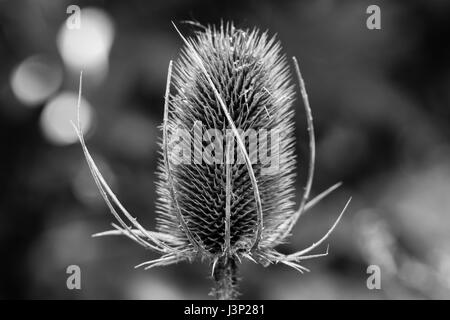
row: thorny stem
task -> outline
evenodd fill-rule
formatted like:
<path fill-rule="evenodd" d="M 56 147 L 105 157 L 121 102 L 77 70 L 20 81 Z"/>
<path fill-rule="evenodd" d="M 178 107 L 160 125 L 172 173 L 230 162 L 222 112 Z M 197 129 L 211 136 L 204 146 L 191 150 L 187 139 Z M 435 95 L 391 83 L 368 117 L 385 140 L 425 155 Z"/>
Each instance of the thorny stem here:
<path fill-rule="evenodd" d="M 234 300 L 238 298 L 237 285 L 238 280 L 237 273 L 237 267 L 236 260 L 231 257 L 223 256 L 217 259 L 216 265 L 213 272 L 213 277 L 215 282 L 215 286 L 212 293 L 216 299 L 221 300 Z"/>

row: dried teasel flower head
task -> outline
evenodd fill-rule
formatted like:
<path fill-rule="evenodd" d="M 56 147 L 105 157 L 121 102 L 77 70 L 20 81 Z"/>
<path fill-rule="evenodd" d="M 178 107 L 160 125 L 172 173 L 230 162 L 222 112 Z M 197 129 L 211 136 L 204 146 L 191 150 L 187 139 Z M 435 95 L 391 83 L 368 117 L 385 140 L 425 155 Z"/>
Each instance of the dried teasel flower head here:
<path fill-rule="evenodd" d="M 314 133 L 311 112 L 304 84 L 297 62 L 293 59 L 307 116 L 310 148 L 309 172 L 304 194 L 298 210 L 294 209 L 294 180 L 295 172 L 293 103 L 295 94 L 288 63 L 276 38 L 256 30 L 236 29 L 232 23 L 222 23 L 219 27 L 205 26 L 192 38 L 186 39 L 179 33 L 185 45 L 174 65 L 170 61 L 166 92 L 161 159 L 159 163 L 157 188 L 158 196 L 157 232 L 146 231 L 126 210 L 108 186 L 95 164 L 86 147 L 79 123 L 75 126 L 87 161 L 99 190 L 119 224 L 114 226 L 116 230 L 104 232 L 98 235 L 123 234 L 145 247 L 150 248 L 162 254 L 161 258 L 141 263 L 146 269 L 199 258 L 211 263 L 215 287 L 212 292 L 218 299 L 233 299 L 237 297 L 237 263 L 245 258 L 266 266 L 272 263 L 282 263 L 302 272 L 309 270 L 299 263 L 306 259 L 323 256 L 328 253 L 307 255 L 325 241 L 337 225 L 350 200 L 346 204 L 335 223 L 321 239 L 306 249 L 287 255 L 279 253 L 274 247 L 286 241 L 299 216 L 340 185 L 336 184 L 308 202 L 312 183 L 315 153 Z"/>

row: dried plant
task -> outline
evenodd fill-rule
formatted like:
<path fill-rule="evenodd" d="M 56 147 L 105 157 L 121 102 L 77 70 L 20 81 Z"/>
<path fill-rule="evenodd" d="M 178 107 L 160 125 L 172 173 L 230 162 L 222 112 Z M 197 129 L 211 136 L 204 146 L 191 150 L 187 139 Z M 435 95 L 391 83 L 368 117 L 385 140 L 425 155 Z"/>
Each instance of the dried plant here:
<path fill-rule="evenodd" d="M 137 265 L 146 269 L 199 258 L 210 262 L 215 286 L 212 293 L 217 299 L 234 299 L 238 296 L 237 287 L 237 274 L 238 262 L 245 258 L 265 266 L 275 263 L 282 263 L 302 273 L 309 270 L 299 263 L 304 260 L 327 255 L 328 251 L 318 254 L 308 254 L 326 240 L 338 223 L 350 201 L 348 201 L 334 224 L 321 239 L 305 249 L 288 255 L 278 252 L 274 247 L 286 241 L 299 217 L 340 185 L 336 184 L 308 202 L 314 174 L 315 148 L 313 121 L 304 82 L 295 57 L 293 62 L 300 84 L 301 94 L 307 115 L 310 151 L 308 178 L 299 209 L 294 209 L 294 175 L 295 165 L 294 146 L 295 142 L 293 112 L 294 91 L 287 61 L 276 38 L 256 30 L 243 30 L 235 28 L 232 23 L 222 24 L 217 28 L 212 26 L 204 27 L 192 38 L 186 39 L 175 26 L 185 45 L 179 58 L 175 63 L 172 80 L 172 60 L 169 65 L 164 112 L 162 151 L 158 171 L 157 232 L 148 231 L 127 211 L 111 190 L 98 169 L 86 146 L 79 121 L 74 127 L 77 133 L 94 180 L 107 205 L 118 222 L 112 226 L 116 229 L 95 235 L 125 235 L 144 247 L 160 253 L 162 257 Z M 217 164 L 181 164 L 176 154 L 169 152 L 169 137 L 177 127 L 191 128 L 196 120 L 200 120 L 211 128 L 230 129 L 237 144 L 238 151 L 243 155 L 244 163 L 229 161 Z M 272 174 L 262 174 L 262 164 L 252 163 L 239 130 L 276 130 L 281 133 L 279 151 L 279 170 Z M 227 146 L 225 158 L 232 157 L 231 148 Z"/>

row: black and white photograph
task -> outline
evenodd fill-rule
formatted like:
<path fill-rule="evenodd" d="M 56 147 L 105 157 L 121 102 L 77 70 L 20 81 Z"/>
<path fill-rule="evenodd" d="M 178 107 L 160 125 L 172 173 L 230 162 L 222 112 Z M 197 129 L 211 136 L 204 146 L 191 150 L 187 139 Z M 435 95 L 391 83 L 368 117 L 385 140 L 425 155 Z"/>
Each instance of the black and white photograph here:
<path fill-rule="evenodd" d="M 0 0 L 0 300 L 180 300 L 186 302 L 173 310 L 179 317 L 201 315 L 210 317 L 265 316 L 266 300 L 450 300 L 450 2 L 445 0 L 279 0 L 208 1 L 204 0 Z M 226 305 L 206 307 L 201 301 L 234 300 Z"/>

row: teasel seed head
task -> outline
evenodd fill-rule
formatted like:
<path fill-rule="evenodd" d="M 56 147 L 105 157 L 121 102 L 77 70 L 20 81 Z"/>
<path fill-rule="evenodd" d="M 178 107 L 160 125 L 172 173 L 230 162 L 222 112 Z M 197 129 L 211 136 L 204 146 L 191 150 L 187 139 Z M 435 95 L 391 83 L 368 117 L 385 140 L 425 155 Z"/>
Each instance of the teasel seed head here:
<path fill-rule="evenodd" d="M 251 165 L 257 182 L 264 226 L 261 237 L 261 245 L 276 245 L 276 241 L 266 241 L 276 235 L 278 225 L 294 214 L 294 184 L 295 168 L 293 107 L 294 89 L 290 78 L 289 67 L 278 42 L 263 32 L 236 29 L 231 23 L 218 28 L 210 27 L 201 32 L 184 47 L 180 56 L 175 62 L 172 80 L 173 88 L 169 101 L 168 133 L 171 137 L 171 131 L 181 128 L 190 133 L 199 121 L 205 129 L 211 128 L 218 129 L 224 137 L 232 128 L 198 61 L 201 59 L 236 128 L 243 132 L 275 132 L 279 134 L 279 151 L 276 155 L 279 167 L 270 174 L 264 174 L 264 164 L 257 160 Z M 251 251 L 258 227 L 258 211 L 249 171 L 245 163 L 236 161 L 241 150 L 233 144 L 233 159 L 219 163 L 183 163 L 183 155 L 169 151 L 170 170 L 173 178 L 171 184 L 164 161 L 159 162 L 160 177 L 158 206 L 160 215 L 158 227 L 160 231 L 169 232 L 184 240 L 190 241 L 179 225 L 176 212 L 180 210 L 189 231 L 200 248 L 210 257 L 242 255 Z M 226 242 L 226 231 L 229 226 L 229 247 Z M 229 225 L 225 227 L 227 210 L 229 210 Z M 170 195 L 173 187 L 177 202 Z M 227 178 L 227 166 L 230 172 Z"/>
<path fill-rule="evenodd" d="M 308 179 L 300 206 L 296 211 L 294 207 L 295 157 L 294 112 L 293 108 L 295 93 L 288 62 L 277 39 L 257 29 L 238 29 L 231 23 L 223 23 L 218 27 L 212 26 L 204 27 L 188 40 L 178 31 L 185 45 L 175 63 L 170 62 L 166 92 L 161 156 L 158 166 L 157 232 L 146 231 L 125 209 L 111 190 L 97 168 L 85 144 L 80 124 L 74 125 L 77 132 L 94 179 L 105 201 L 119 223 L 114 230 L 95 235 L 123 234 L 145 247 L 150 248 L 162 254 L 161 258 L 138 265 L 148 268 L 199 258 L 212 264 L 211 274 L 216 284 L 211 294 L 220 299 L 233 299 L 237 297 L 237 263 L 245 258 L 265 266 L 272 263 L 283 263 L 301 272 L 308 271 L 300 262 L 306 259 L 323 256 L 329 253 L 306 255 L 325 241 L 337 225 L 348 204 L 349 200 L 334 224 L 321 239 L 309 247 L 296 253 L 285 255 L 276 251 L 274 247 L 286 241 L 299 216 L 340 185 L 336 184 L 308 202 L 314 171 L 315 147 L 313 123 L 303 79 L 295 59 L 294 63 L 307 116 L 310 148 Z M 190 144 L 190 138 L 195 137 L 198 122 L 205 128 L 217 130 L 226 141 L 215 141 L 214 153 L 224 155 L 213 163 L 198 162 L 187 156 L 201 152 L 211 141 Z M 261 156 L 261 148 L 269 153 L 269 163 L 277 165 L 269 171 L 267 162 L 255 161 L 255 152 L 245 140 L 245 132 L 258 132 L 257 149 Z M 188 145 L 183 137 L 183 155 L 175 151 L 180 130 L 189 136 Z M 271 132 L 270 151 L 266 150 L 270 142 L 260 137 Z M 199 138 L 204 138 L 203 128 Z"/>

